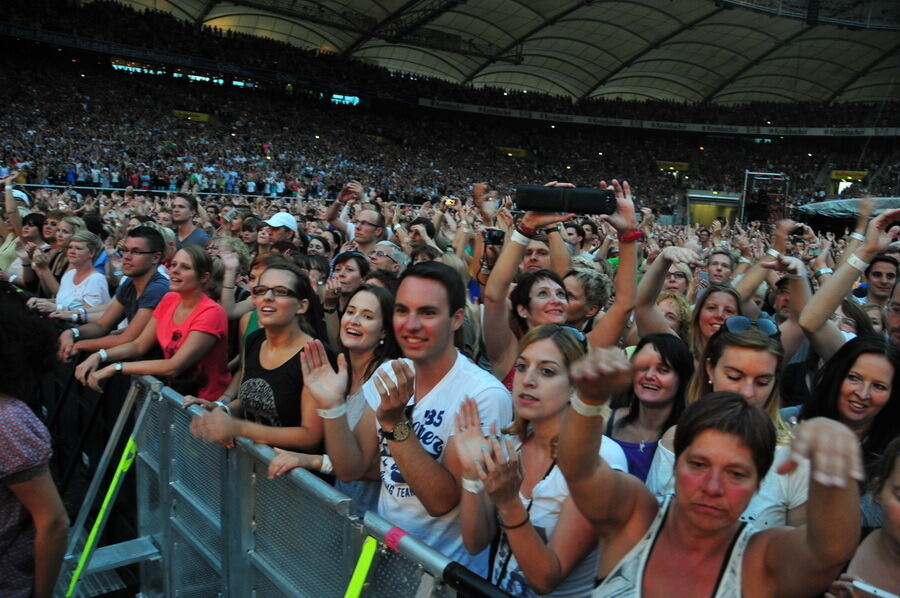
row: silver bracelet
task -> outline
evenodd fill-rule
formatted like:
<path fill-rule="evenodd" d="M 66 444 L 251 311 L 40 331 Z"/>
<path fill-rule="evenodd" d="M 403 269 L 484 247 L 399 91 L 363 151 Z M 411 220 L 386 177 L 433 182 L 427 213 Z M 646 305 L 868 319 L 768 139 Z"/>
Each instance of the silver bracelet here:
<path fill-rule="evenodd" d="M 464 477 L 462 479 L 462 488 L 466 491 L 475 494 L 481 493 L 484 489 L 484 483 L 480 480 L 471 480 Z"/>
<path fill-rule="evenodd" d="M 606 404 L 600 405 L 591 405 L 583 401 L 575 393 L 571 397 L 571 406 L 576 413 L 585 417 L 602 417 L 606 411 Z"/>
<path fill-rule="evenodd" d="M 15 282 L 15 281 L 18 277 L 18 275 L 14 274 L 10 276 L 9 275 L 8 282 L 11 284 Z"/>
<path fill-rule="evenodd" d="M 815 274 L 816 276 L 820 276 L 828 274 L 833 274 L 833 269 L 831 268 L 822 268 L 817 270 L 816 270 Z"/>
<path fill-rule="evenodd" d="M 864 261 L 860 258 L 854 253 L 849 256 L 847 260 L 847 264 L 861 272 L 865 272 L 869 265 L 869 263 Z"/>
<path fill-rule="evenodd" d="M 231 416 L 231 410 L 226 403 L 220 400 L 218 400 L 213 403 L 217 406 L 220 407 L 224 410 L 227 415 Z"/>
<path fill-rule="evenodd" d="M 322 462 L 319 468 L 319 472 L 326 474 L 331 474 L 333 471 L 333 464 L 330 458 L 327 454 L 322 454 Z"/>
<path fill-rule="evenodd" d="M 316 409 L 316 413 L 323 419 L 336 419 L 341 417 L 345 415 L 347 411 L 346 402 L 332 408 L 326 409 Z"/>
<path fill-rule="evenodd" d="M 97 351 L 97 354 L 100 360 L 100 363 L 105 363 L 108 359 L 108 353 L 105 349 L 101 349 Z"/>
<path fill-rule="evenodd" d="M 69 328 L 71 329 L 67 329 L 71 332 L 73 339 L 73 340 L 77 340 L 81 335 L 81 334 L 78 328 Z"/>
<path fill-rule="evenodd" d="M 517 230 L 514 230 L 510 236 L 510 240 L 515 243 L 519 244 L 526 247 L 530 244 L 531 240 Z"/>
<path fill-rule="evenodd" d="M 850 235 L 851 238 L 863 242 L 865 241 L 865 236 L 862 234 L 856 232 L 852 232 Z"/>

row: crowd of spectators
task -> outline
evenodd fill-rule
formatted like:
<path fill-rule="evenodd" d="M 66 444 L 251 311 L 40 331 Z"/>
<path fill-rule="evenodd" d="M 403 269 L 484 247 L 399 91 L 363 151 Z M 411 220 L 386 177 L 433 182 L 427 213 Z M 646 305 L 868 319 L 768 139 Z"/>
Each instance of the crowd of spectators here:
<path fill-rule="evenodd" d="M 788 103 L 754 102 L 734 106 L 654 100 L 640 102 L 595 97 L 576 102 L 571 98 L 536 92 L 464 85 L 432 77 L 394 72 L 373 64 L 335 53 L 297 47 L 288 43 L 208 26 L 199 27 L 168 12 L 148 9 L 138 10 L 113 1 L 90 2 L 9 0 L 4 6 L 3 19 L 13 23 L 146 48 L 293 74 L 321 88 L 361 93 L 377 91 L 407 98 L 420 97 L 517 109 L 629 119 L 718 124 L 794 127 L 898 126 L 896 104 L 855 103 L 831 105 L 807 102 Z"/>

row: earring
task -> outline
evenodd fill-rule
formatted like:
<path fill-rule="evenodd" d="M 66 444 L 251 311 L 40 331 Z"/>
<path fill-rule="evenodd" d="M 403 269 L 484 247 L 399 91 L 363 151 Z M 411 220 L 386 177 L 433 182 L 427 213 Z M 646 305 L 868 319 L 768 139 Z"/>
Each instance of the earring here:
<path fill-rule="evenodd" d="M 383 337 L 381 340 L 380 338 L 379 345 L 383 345 L 385 341 L 384 341 Z"/>
<path fill-rule="evenodd" d="M 712 386 L 712 382 L 711 379 L 708 379 L 708 383 L 711 387 Z"/>

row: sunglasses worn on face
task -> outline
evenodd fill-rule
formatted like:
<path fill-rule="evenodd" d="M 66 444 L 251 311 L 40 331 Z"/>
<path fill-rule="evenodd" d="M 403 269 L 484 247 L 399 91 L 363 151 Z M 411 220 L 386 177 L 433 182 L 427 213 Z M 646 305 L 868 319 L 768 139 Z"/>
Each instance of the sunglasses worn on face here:
<path fill-rule="evenodd" d="M 252 294 L 255 296 L 266 296 L 271 290 L 275 297 L 297 297 L 297 294 L 292 290 L 286 287 L 282 286 L 269 287 L 258 285 L 252 289 Z"/>
<path fill-rule="evenodd" d="M 776 337 L 780 336 L 780 331 L 776 324 L 771 320 L 763 318 L 756 320 L 752 320 L 744 316 L 733 316 L 725 319 L 724 326 L 727 331 L 732 333 L 739 334 L 748 331 L 751 327 L 755 327 L 764 334 L 771 337 Z"/>

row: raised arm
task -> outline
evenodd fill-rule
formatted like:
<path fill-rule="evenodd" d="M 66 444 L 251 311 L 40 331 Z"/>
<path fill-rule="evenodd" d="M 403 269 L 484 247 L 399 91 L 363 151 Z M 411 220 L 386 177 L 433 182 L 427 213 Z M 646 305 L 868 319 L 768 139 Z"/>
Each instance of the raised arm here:
<path fill-rule="evenodd" d="M 529 242 L 528 236 L 516 229 L 507 235 L 503 246 L 486 283 L 483 295 L 484 307 L 484 321 L 496 323 L 485 337 L 485 344 L 487 355 L 492 365 L 493 373 L 502 380 L 512 367 L 517 354 L 516 339 L 508 324 L 509 318 L 509 309 L 508 296 L 510 288 Z M 571 217 L 570 213 L 564 215 L 547 213 L 527 212 L 522 219 L 522 229 L 532 235 L 538 228 L 561 222 Z"/>
<path fill-rule="evenodd" d="M 791 459 L 778 468 L 780 473 L 788 473 L 794 469 L 800 459 L 807 459 L 811 462 L 806 524 L 795 528 L 778 528 L 762 533 L 760 550 L 764 573 L 771 583 L 770 595 L 789 596 L 812 595 L 825 591 L 854 553 L 860 536 L 860 516 L 858 483 L 864 479 L 859 441 L 851 430 L 839 422 L 825 418 L 815 418 L 802 423 L 794 429 Z"/>
<path fill-rule="evenodd" d="M 700 256 L 691 249 L 670 246 L 665 248 L 645 273 L 637 289 L 635 316 L 638 334 L 642 337 L 652 333 L 661 333 L 677 335 L 671 328 L 657 304 L 657 298 L 662 290 L 670 266 L 674 263 L 696 264 L 700 262 Z"/>
<path fill-rule="evenodd" d="M 560 222 L 554 226 L 547 229 L 548 240 L 549 244 L 551 269 L 561 276 L 571 267 L 571 258 L 564 237 L 564 230 Z"/>
<path fill-rule="evenodd" d="M 328 361 L 322 342 L 314 339 L 306 345 L 301 353 L 301 369 L 304 381 L 304 388 L 320 410 L 324 432 L 326 452 L 332 460 L 334 475 L 345 482 L 362 479 L 377 457 L 378 447 L 374 411 L 366 405 L 364 414 L 352 431 L 346 416 L 345 398 L 348 381 L 347 363 L 342 353 L 337 359 L 338 371 L 334 371 Z"/>
<path fill-rule="evenodd" d="M 817 351 L 826 360 L 844 343 L 842 335 L 839 340 L 829 326 L 829 318 L 837 309 L 841 302 L 851 290 L 853 285 L 870 261 L 890 244 L 890 237 L 887 233 L 887 228 L 900 214 L 900 209 L 886 210 L 870 222 L 865 239 L 865 244 L 840 264 L 832 276 L 820 287 L 818 292 L 813 295 L 800 315 L 798 323 L 814 344 L 818 344 Z"/>
<path fill-rule="evenodd" d="M 0 181 L 4 186 L 5 214 L 10 227 L 15 236 L 22 239 L 22 218 L 17 208 L 13 194 L 13 185 L 15 180 L 18 175 L 18 171 L 12 171 L 9 175 Z"/>
<path fill-rule="evenodd" d="M 572 404 L 565 414 L 559 435 L 558 452 L 558 464 L 564 475 L 572 498 L 581 512 L 603 537 L 614 537 L 631 525 L 640 528 L 641 522 L 648 522 L 656 512 L 656 499 L 638 478 L 614 470 L 601 458 L 599 449 L 605 424 L 603 413 L 611 396 L 628 388 L 632 381 L 632 367 L 622 351 L 616 348 L 600 349 L 589 348 L 588 354 L 571 367 L 571 375 L 578 392 L 572 398 Z"/>
<path fill-rule="evenodd" d="M 617 208 L 615 214 L 602 216 L 603 220 L 611 224 L 618 234 L 620 246 L 620 259 L 616 272 L 614 281 L 615 299 L 613 304 L 588 335 L 589 342 L 596 347 L 616 346 L 623 331 L 626 321 L 635 303 L 635 292 L 637 284 L 637 260 L 638 244 L 636 239 L 629 237 L 637 231 L 637 226 L 631 189 L 627 180 L 620 183 L 614 179 L 608 187 L 605 181 L 600 182 L 600 189 L 612 188 L 615 192 L 617 200 Z"/>
<path fill-rule="evenodd" d="M 364 191 L 362 185 L 358 181 L 352 180 L 343 186 L 337 197 L 336 201 L 330 204 L 325 214 L 325 219 L 330 225 L 339 230 L 347 237 L 347 227 L 345 222 L 339 218 L 340 211 L 344 208 L 347 202 L 353 199 L 361 199 Z"/>

